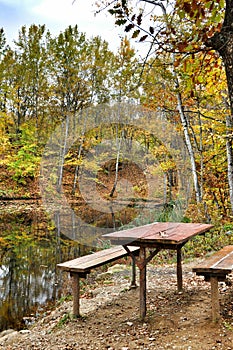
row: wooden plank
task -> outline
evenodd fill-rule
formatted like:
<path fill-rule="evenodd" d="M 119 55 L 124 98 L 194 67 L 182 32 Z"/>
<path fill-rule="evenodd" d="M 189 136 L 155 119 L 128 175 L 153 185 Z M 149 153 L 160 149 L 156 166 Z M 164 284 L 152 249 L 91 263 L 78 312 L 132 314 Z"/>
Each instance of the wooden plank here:
<path fill-rule="evenodd" d="M 140 238 L 141 240 L 145 240 L 149 243 L 151 241 L 156 241 L 165 244 L 170 243 L 175 244 L 179 243 L 180 244 L 188 240 L 195 235 L 203 233 L 207 231 L 214 226 L 206 224 L 202 224 L 178 223 L 171 223 L 162 223 L 156 227 L 156 231 L 152 230 L 145 235 L 145 236 Z M 158 228 L 161 231 L 157 232 Z"/>
<path fill-rule="evenodd" d="M 226 246 L 209 257 L 195 267 L 193 267 L 193 272 L 200 273 L 198 274 L 206 273 L 219 274 L 223 273 L 227 274 L 231 272 L 233 268 L 233 245 L 228 245 L 230 246 Z"/>
<path fill-rule="evenodd" d="M 107 263 L 112 262 L 117 259 L 127 256 L 128 254 L 125 249 L 121 246 L 116 246 L 116 247 L 105 249 L 101 251 L 81 257 L 62 263 L 58 264 L 57 266 L 62 269 L 69 272 L 79 272 L 83 273 L 91 271 L 90 270 L 90 269 L 98 267 Z M 129 247 L 132 252 L 136 252 L 139 251 L 139 247 Z"/>
<path fill-rule="evenodd" d="M 157 221 L 156 223 L 154 223 L 142 226 L 136 227 L 130 229 L 124 230 L 119 231 L 103 235 L 102 237 L 107 239 L 111 239 L 117 237 L 117 239 L 120 238 L 125 238 L 125 239 L 130 241 L 132 239 L 138 238 L 144 235 L 152 228 L 159 224 Z"/>
<path fill-rule="evenodd" d="M 185 223 L 163 222 L 157 222 L 155 223 L 127 230 L 115 232 L 109 234 L 103 235 L 104 238 L 109 239 L 113 242 L 117 244 L 121 244 L 131 242 L 136 245 L 136 242 L 147 242 L 148 244 L 152 242 L 154 243 L 156 242 L 162 244 L 180 244 L 187 241 L 192 237 L 199 234 L 203 233 L 213 228 L 213 225 L 208 224 L 194 223 Z"/>
<path fill-rule="evenodd" d="M 59 267 L 62 268 L 69 268 L 72 266 L 81 265 L 98 258 L 104 257 L 114 252 L 120 252 L 122 251 L 122 247 L 118 246 L 112 248 L 99 251 L 92 254 L 90 254 L 71 260 L 67 261 L 63 263 L 58 264 Z"/>

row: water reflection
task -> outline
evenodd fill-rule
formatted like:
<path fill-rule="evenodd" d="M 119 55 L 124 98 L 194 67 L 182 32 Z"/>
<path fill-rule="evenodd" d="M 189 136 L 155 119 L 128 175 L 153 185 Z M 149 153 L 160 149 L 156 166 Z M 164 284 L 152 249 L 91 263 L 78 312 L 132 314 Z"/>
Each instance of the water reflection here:
<path fill-rule="evenodd" d="M 11 213 L 2 211 L 0 222 L 1 235 L 0 240 L 0 331 L 9 328 L 19 329 L 23 327 L 23 318 L 34 313 L 37 308 L 59 298 L 61 282 L 61 278 L 60 271 L 56 271 L 56 264 L 60 262 L 83 254 L 89 250 L 89 248 L 80 246 L 77 242 L 71 241 L 64 237 L 56 230 L 52 221 L 48 220 L 44 212 L 40 209 L 24 208 L 24 210 Z"/>
<path fill-rule="evenodd" d="M 103 218 L 97 216 L 96 212 L 88 212 L 85 206 L 80 207 L 73 206 L 74 211 L 78 212 L 79 216 L 74 215 L 72 211 L 67 212 L 63 209 L 54 211 L 52 220 L 48 218 L 40 206 L 34 203 L 24 206 L 18 204 L 3 206 L 1 206 L 0 227 L 0 331 L 10 328 L 20 329 L 24 326 L 23 317 L 34 315 L 41 307 L 60 298 L 63 274 L 55 267 L 59 263 L 83 255 L 95 250 L 101 240 L 101 234 L 126 224 L 136 226 L 155 221 L 168 221 L 168 209 L 161 212 L 161 205 L 152 203 L 155 210 L 143 212 L 143 206 L 128 208 L 121 212 L 122 217 L 112 216 L 104 217 L 105 226 L 103 229 L 102 222 Z M 107 222 L 110 227 L 105 227 Z M 135 217 L 134 221 L 128 222 Z M 91 226 L 93 221 L 95 225 Z M 135 215 L 140 212 L 139 216 Z M 96 224 L 99 223 L 99 228 Z"/>

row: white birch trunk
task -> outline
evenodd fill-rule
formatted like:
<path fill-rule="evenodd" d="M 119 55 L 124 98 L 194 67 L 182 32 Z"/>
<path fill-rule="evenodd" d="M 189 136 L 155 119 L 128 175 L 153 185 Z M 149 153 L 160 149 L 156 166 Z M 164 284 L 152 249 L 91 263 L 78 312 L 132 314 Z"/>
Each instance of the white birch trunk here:
<path fill-rule="evenodd" d="M 65 157 L 67 149 L 67 142 L 69 127 L 69 116 L 66 116 L 65 123 L 65 129 L 64 142 L 62 148 L 60 158 L 61 156 L 60 161 L 59 169 L 58 180 L 57 186 L 59 193 L 61 190 L 63 175 L 63 169 Z"/>
<path fill-rule="evenodd" d="M 181 94 L 179 90 L 180 87 L 178 78 L 173 65 L 173 75 L 175 79 L 175 86 L 177 90 L 177 97 L 178 109 L 180 117 L 181 122 L 183 127 L 185 142 L 188 152 L 190 159 L 191 166 L 195 192 L 196 200 L 199 204 L 202 200 L 201 193 L 196 166 L 195 160 L 195 156 L 190 137 L 188 127 L 188 121 L 185 114 L 182 102 L 182 99 Z M 174 58 L 173 61 L 174 63 Z"/>

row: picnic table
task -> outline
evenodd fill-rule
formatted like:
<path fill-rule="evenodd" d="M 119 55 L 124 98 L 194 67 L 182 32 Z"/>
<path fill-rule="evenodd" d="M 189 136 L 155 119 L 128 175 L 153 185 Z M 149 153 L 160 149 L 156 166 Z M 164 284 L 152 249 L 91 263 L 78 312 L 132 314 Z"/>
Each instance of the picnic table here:
<path fill-rule="evenodd" d="M 102 237 L 109 240 L 114 245 L 122 245 L 127 252 L 131 255 L 129 247 L 132 246 L 136 246 L 140 247 L 139 257 L 136 260 L 136 264 L 140 272 L 140 317 L 143 321 L 146 315 L 146 266 L 156 254 L 163 249 L 172 250 L 176 250 L 177 254 L 177 283 L 178 291 L 182 291 L 182 258 L 181 249 L 189 240 L 195 236 L 203 234 L 213 228 L 213 225 L 209 224 L 195 223 L 186 223 L 164 222 L 156 222 L 154 223 L 129 229 L 111 233 L 103 235 Z"/>

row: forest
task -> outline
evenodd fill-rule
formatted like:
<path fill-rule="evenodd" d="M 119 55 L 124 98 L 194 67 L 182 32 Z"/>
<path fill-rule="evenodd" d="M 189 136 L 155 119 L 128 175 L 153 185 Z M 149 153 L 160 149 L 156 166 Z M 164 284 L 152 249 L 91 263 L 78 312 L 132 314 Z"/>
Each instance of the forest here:
<path fill-rule="evenodd" d="M 3 28 L 0 34 L 0 113 L 1 153 L 0 164 L 1 170 L 0 193 L 1 199 L 41 198 L 39 185 L 43 170 L 44 152 L 52 134 L 57 139 L 52 147 L 59 147 L 59 160 L 54 169 L 53 184 L 59 192 L 64 191 L 70 200 L 85 199 L 79 185 L 83 173 L 98 188 L 105 200 L 114 200 L 114 194 L 122 176 L 132 180 L 131 191 L 136 199 L 152 199 L 168 209 L 182 199 L 186 219 L 217 223 L 230 221 L 232 213 L 231 190 L 229 179 L 229 143 L 232 139 L 229 125 L 231 106 L 228 96 L 228 83 L 224 63 L 217 51 L 212 49 L 198 49 L 202 28 L 196 32 L 196 38 L 191 42 L 186 38 L 193 36 L 193 27 L 199 23 L 213 23 L 207 38 L 220 29 L 224 16 L 224 2 L 217 1 L 215 7 L 206 1 L 192 12 L 189 6 L 182 5 L 173 12 L 168 12 L 169 2 L 161 2 L 159 6 L 163 11 L 153 19 L 158 27 L 149 26 L 147 35 L 143 34 L 143 12 L 129 14 L 128 1 L 116 2 L 109 12 L 115 16 L 117 25 L 125 25 L 125 35 L 117 52 L 112 52 L 105 41 L 98 37 L 87 38 L 85 33 L 80 33 L 77 26 L 69 27 L 57 36 L 52 36 L 44 25 L 23 26 L 11 47 L 7 45 Z M 132 45 L 131 36 L 143 44 L 150 36 L 156 38 L 150 48 L 156 50 L 143 60 Z M 186 168 L 188 181 L 185 185 L 178 177 L 183 171 L 181 164 L 175 160 L 171 152 L 187 160 Z M 148 194 L 148 175 L 156 177 L 157 194 Z M 161 121 L 173 129 L 162 131 L 157 136 L 154 131 Z M 137 168 L 132 175 L 120 175 L 134 164 Z M 69 129 L 76 135 L 70 146 L 67 145 Z M 117 105 L 121 105 L 121 112 L 113 112 Z M 185 197 L 178 193 L 178 187 L 185 191 Z M 193 189 L 188 195 L 186 186 L 190 187 L 192 182 Z M 195 10 L 202 18 L 198 22 Z M 203 11 L 211 12 L 210 19 Z M 128 153 L 124 160 L 123 149 Z M 166 37 L 162 48 L 159 44 Z M 99 112 L 102 116 L 97 122 Z M 187 19 L 186 23 L 179 18 Z M 87 196 L 87 202 L 92 199 Z M 194 9 L 197 4 L 194 0 Z"/>
<path fill-rule="evenodd" d="M 116 26 L 124 26 L 125 34 L 118 49 L 114 52 L 109 49 L 109 44 L 98 36 L 88 37 L 75 26 L 70 26 L 55 36 L 43 25 L 22 26 L 12 45 L 7 44 L 3 27 L 0 31 L 0 191 L 1 227 L 0 248 L 2 295 L 0 330 L 16 323 L 16 310 L 20 310 L 20 321 L 32 294 L 28 287 L 34 280 L 34 301 L 51 300 L 57 292 L 57 284 L 53 282 L 57 263 L 103 246 L 100 236 L 104 232 L 156 221 L 175 221 L 212 223 L 216 228 L 200 241 L 196 238 L 185 247 L 186 257 L 201 256 L 210 251 L 232 242 L 233 184 L 233 154 L 232 141 L 233 119 L 233 39 L 232 35 L 233 17 L 233 0 L 175 1 L 125 0 L 98 1 L 98 11 L 109 11 Z M 139 49 L 138 45 L 148 48 L 144 57 Z M 26 297 L 22 301 L 22 289 Z M 166 255 L 165 260 L 174 258 Z"/>

